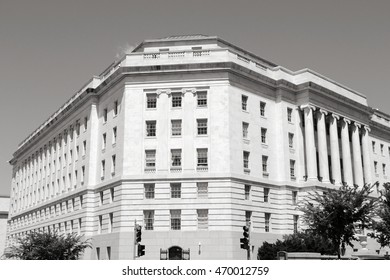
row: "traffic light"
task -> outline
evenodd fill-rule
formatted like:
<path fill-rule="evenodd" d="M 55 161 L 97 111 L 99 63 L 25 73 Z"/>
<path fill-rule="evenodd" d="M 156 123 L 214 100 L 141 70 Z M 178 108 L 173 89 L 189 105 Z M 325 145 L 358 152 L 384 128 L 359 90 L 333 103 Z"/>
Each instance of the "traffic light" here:
<path fill-rule="evenodd" d="M 240 244 L 241 242 L 240 246 L 242 249 L 249 250 L 249 228 L 248 226 L 244 226 L 243 229 L 243 236 L 245 237 L 240 239 Z"/>
<path fill-rule="evenodd" d="M 141 239 L 142 235 L 142 227 L 140 225 L 136 225 L 135 228 L 135 244 L 137 244 L 141 242 L 142 238 Z"/>
<path fill-rule="evenodd" d="M 145 255 L 145 245 L 139 244 L 138 245 L 137 252 L 137 256 L 140 257 L 144 255 Z"/>

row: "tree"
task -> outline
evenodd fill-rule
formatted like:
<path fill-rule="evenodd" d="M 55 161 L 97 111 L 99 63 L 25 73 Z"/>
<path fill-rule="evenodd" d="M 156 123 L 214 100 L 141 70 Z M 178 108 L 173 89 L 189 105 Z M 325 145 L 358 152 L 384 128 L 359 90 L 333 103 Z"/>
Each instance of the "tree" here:
<path fill-rule="evenodd" d="M 382 246 L 380 247 L 390 246 L 390 183 L 386 183 L 383 185 L 384 189 L 379 191 L 380 195 L 379 200 L 378 211 L 377 209 L 376 214 L 380 220 L 374 220 L 373 224 L 373 228 L 374 232 L 367 234 L 371 237 L 375 238 L 377 242 Z"/>
<path fill-rule="evenodd" d="M 48 231 L 50 232 L 30 232 L 24 237 L 17 238 L 18 244 L 11 247 L 4 254 L 5 258 L 9 259 L 32 260 L 76 260 L 80 258 L 86 248 L 92 248 L 91 244 L 89 240 L 82 241 L 83 237 L 74 233 L 70 234 L 62 234 L 60 235 L 56 232 Z"/>
<path fill-rule="evenodd" d="M 338 189 L 331 189 L 321 194 L 316 192 L 307 199 L 299 208 L 303 213 L 303 220 L 306 224 L 308 228 L 308 232 L 321 236 L 325 239 L 329 239 L 332 244 L 332 249 L 336 251 L 339 259 L 341 258 L 340 250 L 344 251 L 346 245 L 353 247 L 352 241 L 357 240 L 355 236 L 357 232 L 357 225 L 362 229 L 367 228 L 372 224 L 377 200 L 370 196 L 374 185 L 371 186 L 366 184 L 362 187 L 354 186 L 352 187 L 344 185 Z"/>
<path fill-rule="evenodd" d="M 318 235 L 314 235 L 306 231 L 283 236 L 283 241 L 278 240 L 274 243 L 263 242 L 263 246 L 259 247 L 258 254 L 258 259 L 265 260 L 277 260 L 277 252 L 281 251 L 294 252 L 315 252 L 323 254 L 334 254 L 337 252 L 332 249 L 332 245 L 330 241 Z"/>

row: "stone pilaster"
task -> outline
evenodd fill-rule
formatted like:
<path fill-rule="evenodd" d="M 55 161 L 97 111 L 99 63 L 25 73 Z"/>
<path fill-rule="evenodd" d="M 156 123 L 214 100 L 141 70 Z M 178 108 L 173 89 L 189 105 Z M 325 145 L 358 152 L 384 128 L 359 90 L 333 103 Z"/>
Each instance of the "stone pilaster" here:
<path fill-rule="evenodd" d="M 318 145 L 319 169 L 320 173 L 320 177 L 322 177 L 322 182 L 327 183 L 329 183 L 329 172 L 328 159 L 327 142 L 326 131 L 325 118 L 328 113 L 321 109 L 317 112 L 317 127 Z"/>
<path fill-rule="evenodd" d="M 355 122 L 352 126 L 352 143 L 353 159 L 354 183 L 359 186 L 362 187 L 364 183 L 363 180 L 363 173 L 361 156 L 361 152 L 359 136 L 359 130 L 361 126 L 361 125 Z"/>
<path fill-rule="evenodd" d="M 318 180 L 317 173 L 316 151 L 315 142 L 314 128 L 313 117 L 313 111 L 316 110 L 314 106 L 307 105 L 300 107 L 304 110 L 305 128 L 305 142 L 306 158 L 307 172 L 308 180 Z"/>
<path fill-rule="evenodd" d="M 344 117 L 341 121 L 341 136 L 342 148 L 343 168 L 344 182 L 351 186 L 353 185 L 353 176 L 352 171 L 351 154 L 349 138 L 349 124 L 352 122 Z"/>

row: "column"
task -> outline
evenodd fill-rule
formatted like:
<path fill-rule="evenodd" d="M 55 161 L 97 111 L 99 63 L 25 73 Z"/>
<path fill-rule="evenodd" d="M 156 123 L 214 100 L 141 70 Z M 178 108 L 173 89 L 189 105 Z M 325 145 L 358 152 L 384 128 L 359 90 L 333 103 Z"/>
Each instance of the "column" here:
<path fill-rule="evenodd" d="M 349 139 L 349 129 L 348 127 L 351 122 L 347 118 L 343 118 L 341 122 L 342 126 L 341 127 L 342 152 L 343 164 L 343 168 L 344 182 L 348 184 L 346 185 L 352 186 L 353 184 L 352 169 L 351 157 L 351 153 Z"/>
<path fill-rule="evenodd" d="M 316 151 L 315 142 L 314 130 L 313 121 L 313 111 L 315 108 L 314 106 L 307 105 L 300 107 L 304 110 L 305 126 L 305 140 L 306 160 L 307 172 L 308 180 L 318 180 L 317 175 Z"/>
<path fill-rule="evenodd" d="M 365 184 L 369 184 L 373 183 L 371 173 L 371 167 L 370 150 L 368 133 L 370 129 L 369 128 L 368 126 L 364 126 L 362 130 L 362 150 L 363 156 L 364 170 L 364 174 Z"/>
<path fill-rule="evenodd" d="M 327 114 L 327 112 L 321 109 L 317 112 L 317 128 L 318 144 L 319 166 L 320 175 L 323 179 L 321 181 L 325 183 L 329 183 L 329 168 L 328 164 L 327 139 L 326 132 L 325 117 Z"/>
<path fill-rule="evenodd" d="M 157 135 L 158 143 L 156 154 L 156 170 L 160 172 L 168 172 L 170 167 L 171 157 L 170 152 L 168 146 L 170 134 L 169 133 L 169 129 L 170 125 L 167 125 L 169 121 L 167 112 L 169 112 L 170 108 L 170 104 L 171 89 L 158 89 L 157 92 L 158 103 L 157 110 L 157 126 L 156 131 Z"/>
<path fill-rule="evenodd" d="M 354 183 L 360 187 L 362 187 L 364 183 L 363 180 L 363 173 L 361 157 L 360 143 L 359 136 L 359 132 L 360 124 L 359 124 L 355 122 L 352 126 L 352 141 L 353 161 L 353 165 Z"/>

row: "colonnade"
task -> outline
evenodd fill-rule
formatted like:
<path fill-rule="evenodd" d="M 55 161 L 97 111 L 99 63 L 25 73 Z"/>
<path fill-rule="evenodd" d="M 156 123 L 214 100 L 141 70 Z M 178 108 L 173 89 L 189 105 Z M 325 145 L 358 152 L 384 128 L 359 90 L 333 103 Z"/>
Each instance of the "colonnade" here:
<path fill-rule="evenodd" d="M 340 185 L 344 183 L 351 185 L 355 184 L 361 186 L 365 183 L 372 183 L 371 170 L 371 164 L 369 148 L 369 141 L 368 137 L 369 127 L 336 114 L 328 112 L 320 108 L 310 105 L 304 105 L 300 107 L 304 113 L 304 120 L 305 126 L 304 130 L 307 173 L 307 180 L 312 181 L 320 179 L 324 183 L 332 183 L 336 185 Z M 331 169 L 329 171 L 328 154 L 328 149 L 326 127 L 326 118 L 329 123 L 329 138 Z M 341 128 L 340 134 L 341 140 L 341 155 L 340 152 L 338 127 Z M 350 141 L 349 134 L 350 130 L 352 134 L 352 144 Z M 317 126 L 317 135 L 315 133 L 314 127 L 315 123 Z M 315 139 L 317 137 L 317 149 Z M 317 159 L 319 167 L 317 171 Z M 362 135 L 360 145 L 360 134 Z M 342 169 L 340 163 L 342 158 Z"/>

